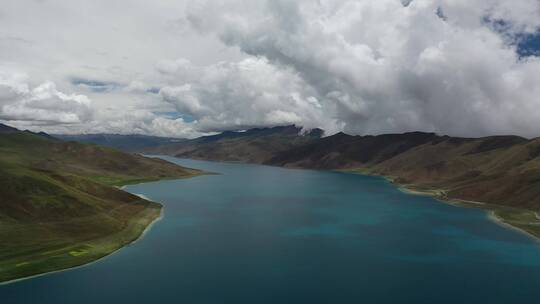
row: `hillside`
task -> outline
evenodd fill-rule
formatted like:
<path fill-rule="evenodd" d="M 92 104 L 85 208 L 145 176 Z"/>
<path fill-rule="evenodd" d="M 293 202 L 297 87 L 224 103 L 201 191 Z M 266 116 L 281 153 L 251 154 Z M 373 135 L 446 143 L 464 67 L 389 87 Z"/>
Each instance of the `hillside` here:
<path fill-rule="evenodd" d="M 152 136 L 140 135 L 131 135 L 109 134 L 88 134 L 72 135 L 54 134 L 53 137 L 67 141 L 75 141 L 85 143 L 95 144 L 103 146 L 115 148 L 129 152 L 137 152 L 149 147 L 155 147 L 153 146 L 172 144 L 185 141 L 185 139 Z"/>
<path fill-rule="evenodd" d="M 217 135 L 207 136 L 174 144 L 166 145 L 145 149 L 144 151 L 149 153 L 173 155 L 177 157 L 185 158 L 215 160 L 226 161 L 237 161 L 258 163 L 262 163 L 273 157 L 276 153 L 289 150 L 295 147 L 304 145 L 320 139 L 323 133 L 321 129 L 314 129 L 302 134 L 302 129 L 296 126 L 285 126 L 281 127 L 252 129 L 241 132 L 228 131 Z"/>
<path fill-rule="evenodd" d="M 479 138 L 459 138 L 419 132 L 373 136 L 353 136 L 342 133 L 322 138 L 311 136 L 304 138 L 291 130 L 289 136 L 269 136 L 273 129 L 247 130 L 243 136 L 235 133 L 224 133 L 211 138 L 201 138 L 185 142 L 171 149 L 167 146 L 154 149 L 160 152 L 181 157 L 217 160 L 232 160 L 288 167 L 335 170 L 339 170 L 384 176 L 396 183 L 417 193 L 427 193 L 447 201 L 458 202 L 463 205 L 479 207 L 478 202 L 483 203 L 483 207 L 494 210 L 496 215 L 508 223 L 540 236 L 540 222 L 536 211 L 540 211 L 540 139 L 530 140 L 515 136 L 498 136 Z"/>
<path fill-rule="evenodd" d="M 4 125 L 0 125 L 0 235 L 2 242 L 0 249 L 0 282 L 85 264 L 108 254 L 137 239 L 144 229 L 161 214 L 161 205 L 145 200 L 114 187 L 124 184 L 168 178 L 183 178 L 198 175 L 199 171 L 180 167 L 164 161 L 125 153 L 114 149 L 92 145 L 55 140 L 42 135 L 19 131 Z"/>
<path fill-rule="evenodd" d="M 500 136 L 480 138 L 456 138 L 426 133 L 407 133 L 403 134 L 372 136 L 351 136 L 340 134 L 325 138 L 315 143 L 276 154 L 267 164 L 291 167 L 327 169 L 338 169 L 367 174 L 384 176 L 415 193 L 429 194 L 443 200 L 470 207 L 481 207 L 492 211 L 500 220 L 540 237 L 539 215 L 535 212 L 540 211 L 540 139 L 530 140 L 514 136 Z"/>
<path fill-rule="evenodd" d="M 266 163 L 281 166 L 326 169 L 354 169 L 378 175 L 392 177 L 397 183 L 414 186 L 419 189 L 437 189 L 444 190 L 448 198 L 492 203 L 511 206 L 540 209 L 540 141 L 511 136 L 502 136 L 473 139 L 469 138 L 458 138 L 418 132 L 404 134 L 373 136 L 350 136 L 339 134 L 322 139 L 315 143 L 279 153 Z"/>

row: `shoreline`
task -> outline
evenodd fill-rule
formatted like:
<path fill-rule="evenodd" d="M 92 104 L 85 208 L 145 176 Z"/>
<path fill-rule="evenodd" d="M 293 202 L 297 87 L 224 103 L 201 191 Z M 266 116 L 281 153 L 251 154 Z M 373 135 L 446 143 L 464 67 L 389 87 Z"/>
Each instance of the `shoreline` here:
<path fill-rule="evenodd" d="M 496 214 L 497 209 L 506 208 L 510 209 L 510 207 L 501 206 L 482 202 L 455 199 L 451 199 L 444 197 L 445 191 L 437 189 L 429 190 L 423 190 L 413 189 L 395 182 L 390 177 L 380 176 L 392 184 L 397 186 L 398 190 L 411 195 L 429 196 L 442 203 L 462 208 L 471 208 L 484 210 L 487 214 L 487 218 L 494 223 L 505 228 L 518 232 L 528 237 L 538 243 L 540 243 L 540 235 L 537 235 L 523 228 L 513 225 L 505 220 L 505 218 L 501 217 Z M 533 212 L 539 221 L 538 214 L 533 211 L 525 209 L 516 209 L 516 211 L 525 212 Z M 354 173 L 358 175 L 363 173 Z"/>
<path fill-rule="evenodd" d="M 394 177 L 375 174 L 373 174 L 367 169 L 358 168 L 336 169 L 316 169 L 301 167 L 290 167 L 238 161 L 232 162 L 220 160 L 213 160 L 192 158 L 192 160 L 208 161 L 213 162 L 236 163 L 260 165 L 288 169 L 309 170 L 358 174 L 368 176 L 374 176 L 382 178 L 396 187 L 400 191 L 413 195 L 429 196 L 442 203 L 462 208 L 469 208 L 482 209 L 487 212 L 487 218 L 496 224 L 508 229 L 510 229 L 525 235 L 536 242 L 540 243 L 540 231 L 536 234 L 526 229 L 514 225 L 508 222 L 503 218 L 496 215 L 496 211 L 502 209 L 511 209 L 522 212 L 533 213 L 540 227 L 540 215 L 536 212 L 525 209 L 521 209 L 475 201 L 470 201 L 455 199 L 450 199 L 446 197 L 446 192 L 440 189 L 424 190 L 420 190 L 411 188 L 405 185 L 395 182 Z M 167 155 L 163 155 L 166 156 L 181 159 L 188 159 Z M 159 157 L 157 154 L 153 156 Z"/>
<path fill-rule="evenodd" d="M 496 215 L 495 211 L 493 210 L 486 210 L 488 213 L 487 217 L 496 224 L 501 226 L 507 229 L 513 230 L 527 236 L 536 242 L 540 244 L 540 237 L 535 236 L 534 234 L 530 233 L 527 231 L 518 227 L 512 225 L 504 221 L 505 220 Z"/>
<path fill-rule="evenodd" d="M 537 222 L 521 223 L 524 225 L 540 225 L 540 214 L 531 210 L 521 209 L 475 201 L 470 201 L 446 198 L 446 190 L 436 189 L 431 189 L 423 190 L 415 189 L 413 184 L 409 185 L 398 184 L 392 177 L 374 174 L 367 171 L 348 169 L 346 170 L 321 170 L 324 171 L 330 171 L 355 174 L 369 176 L 374 176 L 382 178 L 396 187 L 400 191 L 412 195 L 428 196 L 442 203 L 462 208 L 470 208 L 481 209 L 485 211 L 487 219 L 500 226 L 514 231 L 527 236 L 532 240 L 540 244 L 540 234 L 537 235 L 524 228 L 520 227 L 509 222 L 503 217 L 496 214 L 497 210 L 503 210 L 509 212 L 515 212 L 532 213 Z M 160 207 L 159 215 L 152 220 L 137 237 L 128 243 L 90 262 L 75 266 L 6 281 L 0 283 L 0 287 L 22 281 L 66 271 L 75 270 L 79 268 L 90 266 L 112 256 L 121 250 L 141 240 L 150 232 L 154 225 L 164 218 L 164 206 L 158 203 Z M 121 190 L 137 196 L 142 199 L 155 202 L 142 194 L 132 193 L 126 190 L 127 186 L 138 184 L 142 184 L 155 181 L 143 181 L 114 186 Z M 281 166 L 275 166 L 288 169 L 312 169 L 306 168 L 289 168 Z M 196 174 L 198 175 L 185 177 L 188 178 L 206 174 Z M 238 164 L 243 162 L 234 162 Z"/>
<path fill-rule="evenodd" d="M 394 177 L 375 174 L 371 173 L 370 170 L 361 168 L 333 169 L 317 169 L 293 166 L 291 167 L 275 165 L 270 165 L 262 163 L 257 163 L 237 161 L 233 162 L 220 160 L 211 160 L 199 158 L 190 158 L 194 160 L 228 163 L 235 163 L 250 164 L 275 167 L 287 169 L 325 171 L 330 172 L 337 172 L 351 174 L 355 174 L 367 176 L 374 176 L 382 178 L 396 187 L 400 191 L 413 195 L 429 196 L 442 203 L 462 208 L 469 208 L 482 209 L 487 212 L 487 216 L 490 221 L 505 228 L 510 229 L 525 235 L 536 242 L 540 243 L 540 230 L 536 233 L 529 231 L 524 228 L 516 226 L 501 217 L 496 215 L 496 211 L 504 209 L 529 213 L 533 213 L 540 227 L 540 214 L 531 210 L 514 208 L 475 201 L 471 201 L 455 199 L 450 199 L 446 197 L 446 191 L 440 189 L 424 190 L 414 189 L 402 184 L 395 182 Z M 169 155 L 163 155 L 166 156 L 181 159 L 190 159 L 188 158 L 182 158 Z M 157 154 L 155 157 L 159 157 Z"/>
<path fill-rule="evenodd" d="M 533 213 L 540 227 L 540 215 L 532 210 L 513 208 L 505 206 L 486 203 L 482 202 L 446 198 L 446 191 L 441 189 L 424 190 L 414 189 L 402 184 L 395 182 L 394 177 L 375 174 L 373 174 L 367 169 L 358 168 L 336 169 L 317 169 L 293 166 L 291 167 L 248 162 L 236 161 L 235 162 L 192 158 L 194 160 L 228 163 L 235 163 L 250 164 L 282 168 L 286 169 L 309 170 L 358 174 L 368 176 L 374 176 L 382 178 L 396 187 L 400 191 L 413 195 L 429 196 L 442 203 L 462 208 L 469 208 L 482 209 L 487 212 L 488 219 L 496 224 L 508 229 L 510 229 L 525 235 L 536 242 L 540 243 L 540 230 L 536 233 L 521 227 L 516 226 L 509 222 L 504 218 L 496 215 L 496 211 L 503 209 L 529 213 Z M 188 159 L 167 155 L 163 155 L 166 156 L 181 159 Z M 529 225 L 532 223 L 526 223 Z"/>
<path fill-rule="evenodd" d="M 142 199 L 159 205 L 159 214 L 148 223 L 138 236 L 128 243 L 124 244 L 110 252 L 91 261 L 78 265 L 36 274 L 34 275 L 26 276 L 6 281 L 0 282 L 0 287 L 26 280 L 48 275 L 76 269 L 89 266 L 101 261 L 108 257 L 133 244 L 144 238 L 145 235 L 148 234 L 155 224 L 164 218 L 164 206 L 141 194 L 132 193 L 126 190 L 126 187 L 133 185 L 169 180 L 176 180 L 192 178 L 199 176 L 213 174 L 198 169 L 195 174 L 182 177 L 174 177 L 157 179 L 133 181 L 128 181 L 122 185 L 112 185 L 110 186 L 136 196 Z M 105 236 L 101 238 L 92 240 L 93 241 L 102 240 L 120 233 L 125 232 L 125 229 L 112 235 Z"/>
<path fill-rule="evenodd" d="M 414 188 L 414 184 L 407 185 L 396 182 L 392 176 L 373 174 L 368 170 L 363 169 L 359 169 L 354 169 L 332 170 L 337 172 L 357 174 L 359 175 L 380 177 L 381 178 L 393 185 L 401 192 L 413 195 L 428 196 L 442 203 L 462 208 L 468 208 L 481 209 L 486 211 L 488 219 L 494 223 L 507 229 L 513 230 L 528 237 L 534 241 L 540 244 L 540 232 L 532 232 L 525 228 L 513 224 L 503 217 L 496 214 L 497 211 L 501 211 L 503 210 L 508 212 L 532 214 L 534 215 L 536 222 L 521 223 L 521 224 L 531 226 L 536 225 L 540 226 L 540 215 L 536 212 L 531 210 L 516 208 L 500 205 L 491 204 L 482 202 L 447 198 L 446 191 L 441 189 L 430 189 L 422 190 Z"/>
<path fill-rule="evenodd" d="M 0 286 L 3 286 L 16 283 L 23 281 L 45 276 L 63 272 L 75 270 L 81 268 L 90 266 L 94 264 L 102 261 L 112 256 L 117 253 L 123 249 L 132 245 L 143 239 L 150 231 L 154 226 L 154 225 L 160 221 L 164 218 L 164 208 L 161 204 L 159 215 L 151 221 L 139 235 L 135 239 L 124 245 L 105 255 L 87 263 L 75 266 L 62 269 L 56 270 L 19 278 L 7 281 L 0 282 Z M 141 197 L 140 195 L 134 194 L 144 199 L 149 200 L 149 199 Z"/>

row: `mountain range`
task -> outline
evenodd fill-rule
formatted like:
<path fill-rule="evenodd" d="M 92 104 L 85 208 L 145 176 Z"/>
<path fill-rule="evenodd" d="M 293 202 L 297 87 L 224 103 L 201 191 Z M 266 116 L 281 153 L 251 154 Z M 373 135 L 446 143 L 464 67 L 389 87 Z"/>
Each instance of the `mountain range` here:
<path fill-rule="evenodd" d="M 164 154 L 184 158 L 226 161 L 234 161 L 256 163 L 264 163 L 279 153 L 285 151 L 289 151 L 296 147 L 304 146 L 322 138 L 323 131 L 319 129 L 310 130 L 307 132 L 302 132 L 302 128 L 292 125 L 269 128 L 257 128 L 244 131 L 228 131 L 215 135 L 202 137 L 177 143 L 144 148 L 142 152 L 157 154 Z"/>
<path fill-rule="evenodd" d="M 139 135 L 104 134 L 87 134 L 73 135 L 53 134 L 52 137 L 67 141 L 74 141 L 92 144 L 115 148 L 130 152 L 139 151 L 147 147 L 151 147 L 159 145 L 163 145 L 176 143 L 184 141 L 186 139 Z"/>
<path fill-rule="evenodd" d="M 412 192 L 432 195 L 442 200 L 469 206 L 482 207 L 492 210 L 499 219 L 536 235 L 540 235 L 540 216 L 536 213 L 540 208 L 540 138 L 528 139 L 516 136 L 494 136 L 478 138 L 467 138 L 443 136 L 432 133 L 415 132 L 372 136 L 354 136 L 342 133 L 324 137 L 322 130 L 303 131 L 296 125 L 272 128 L 248 130 L 244 132 L 225 132 L 216 136 L 203 137 L 178 143 L 144 149 L 145 153 L 173 155 L 177 157 L 225 161 L 237 161 L 295 168 L 337 170 L 382 176 Z"/>

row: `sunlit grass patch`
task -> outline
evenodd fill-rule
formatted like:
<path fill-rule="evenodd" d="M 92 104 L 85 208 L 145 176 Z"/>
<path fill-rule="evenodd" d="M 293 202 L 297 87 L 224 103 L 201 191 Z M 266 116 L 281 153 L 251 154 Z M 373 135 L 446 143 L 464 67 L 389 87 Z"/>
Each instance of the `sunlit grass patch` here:
<path fill-rule="evenodd" d="M 88 254 L 88 251 L 83 249 L 81 250 L 74 250 L 69 252 L 70 255 L 76 257 Z"/>
<path fill-rule="evenodd" d="M 31 263 L 26 261 L 24 262 L 18 263 L 14 266 L 19 267 L 25 266 L 30 264 Z"/>

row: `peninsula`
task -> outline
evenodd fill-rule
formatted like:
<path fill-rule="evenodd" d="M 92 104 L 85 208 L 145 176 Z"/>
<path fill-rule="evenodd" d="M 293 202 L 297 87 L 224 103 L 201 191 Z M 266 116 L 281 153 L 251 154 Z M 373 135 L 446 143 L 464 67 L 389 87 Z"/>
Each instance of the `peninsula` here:
<path fill-rule="evenodd" d="M 201 171 L 181 167 L 159 159 L 152 159 L 102 146 L 57 140 L 46 134 L 22 131 L 0 124 L 0 238 L 2 242 L 0 249 L 0 282 L 4 282 L 78 266 L 92 262 L 111 253 L 136 240 L 151 223 L 160 217 L 162 205 L 122 191 L 118 186 L 155 180 L 185 178 L 200 175 Z"/>

